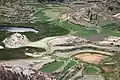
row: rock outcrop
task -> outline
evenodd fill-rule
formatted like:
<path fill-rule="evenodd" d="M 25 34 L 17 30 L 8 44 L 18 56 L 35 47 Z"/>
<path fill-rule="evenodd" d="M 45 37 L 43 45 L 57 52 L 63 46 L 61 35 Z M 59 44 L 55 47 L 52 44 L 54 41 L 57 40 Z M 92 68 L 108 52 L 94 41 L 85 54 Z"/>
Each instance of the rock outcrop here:
<path fill-rule="evenodd" d="M 5 45 L 5 47 L 10 48 L 18 48 L 23 46 L 31 42 L 29 40 L 25 35 L 23 35 L 19 33 L 16 33 L 12 35 L 11 36 L 6 38 L 3 42 Z"/>
<path fill-rule="evenodd" d="M 56 77 L 51 74 L 49 73 L 44 73 L 39 71 L 28 69 L 23 68 L 19 67 L 5 66 L 0 66 L 0 80 L 57 80 L 54 78 Z M 28 72 L 29 74 L 29 75 L 24 73 L 24 72 Z"/>

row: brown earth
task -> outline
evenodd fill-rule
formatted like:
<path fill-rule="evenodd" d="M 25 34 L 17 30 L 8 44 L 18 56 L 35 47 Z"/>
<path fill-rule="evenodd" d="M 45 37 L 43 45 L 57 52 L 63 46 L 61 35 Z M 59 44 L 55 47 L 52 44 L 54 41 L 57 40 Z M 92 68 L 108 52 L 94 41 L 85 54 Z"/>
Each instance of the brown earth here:
<path fill-rule="evenodd" d="M 75 55 L 76 58 L 85 62 L 96 64 L 98 64 L 106 57 L 100 54 L 96 54 L 84 53 L 85 54 L 81 54 Z"/>

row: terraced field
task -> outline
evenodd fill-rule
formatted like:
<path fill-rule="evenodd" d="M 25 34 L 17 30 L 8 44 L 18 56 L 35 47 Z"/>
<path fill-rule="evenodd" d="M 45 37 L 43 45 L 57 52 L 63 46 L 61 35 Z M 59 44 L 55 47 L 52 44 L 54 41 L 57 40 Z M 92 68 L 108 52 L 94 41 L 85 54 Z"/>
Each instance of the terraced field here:
<path fill-rule="evenodd" d="M 119 70 L 119 61 L 120 46 L 119 23 L 109 24 L 112 22 L 110 21 L 100 24 L 100 28 L 94 28 L 95 27 L 90 28 L 85 26 L 79 25 L 74 24 L 68 21 L 70 8 L 66 7 L 62 7 L 59 5 L 47 5 L 44 7 L 42 7 L 38 5 L 36 11 L 31 20 L 31 23 L 12 23 L 14 24 L 6 23 L 8 24 L 1 23 L 1 26 L 14 27 L 19 27 L 24 28 L 24 27 L 28 28 L 32 28 L 38 31 L 37 33 L 33 32 L 16 32 L 20 33 L 20 36 L 16 36 L 19 37 L 24 35 L 28 38 L 30 42 L 24 45 L 22 45 L 18 48 L 7 46 L 8 44 L 3 42 L 3 40 L 7 39 L 9 44 L 9 40 L 13 40 L 14 38 L 9 37 L 17 33 L 15 32 L 10 32 L 5 30 L 1 31 L 0 32 L 0 40 L 1 46 L 5 49 L 0 49 L 0 60 L 4 60 L 21 59 L 28 60 L 28 64 L 27 67 L 34 69 L 36 69 L 42 72 L 52 73 L 56 76 L 56 80 L 75 80 L 76 78 L 80 78 L 84 80 L 84 78 L 88 79 L 89 77 L 93 79 L 94 80 L 104 80 L 104 78 L 111 80 L 110 77 L 113 77 L 110 75 L 114 75 L 114 77 L 118 77 L 114 80 L 119 80 L 118 76 Z M 114 65 L 115 69 L 112 69 L 111 66 L 113 67 Z M 21 61 L 21 63 L 25 63 L 25 61 Z M 118 71 L 116 73 L 116 69 L 117 67 Z M 101 32 L 98 33 L 97 29 Z M 10 41 L 12 42 L 10 43 L 14 42 L 16 41 Z M 29 59 L 30 59 L 32 60 L 30 62 Z M 19 38 L 18 40 L 17 42 L 19 42 Z"/>

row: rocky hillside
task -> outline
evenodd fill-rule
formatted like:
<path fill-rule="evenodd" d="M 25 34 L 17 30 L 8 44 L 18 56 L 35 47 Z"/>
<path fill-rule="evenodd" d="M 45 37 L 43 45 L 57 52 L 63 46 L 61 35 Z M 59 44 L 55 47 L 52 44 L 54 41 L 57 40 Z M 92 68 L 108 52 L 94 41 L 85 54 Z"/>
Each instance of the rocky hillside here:
<path fill-rule="evenodd" d="M 4 22 L 17 23 L 26 23 L 30 22 L 30 20 L 32 16 L 35 11 L 35 7 L 32 5 L 28 5 L 28 3 L 35 3 L 35 1 L 31 0 L 32 1 L 26 0 L 0 0 L 0 22 Z"/>
<path fill-rule="evenodd" d="M 53 78 L 55 77 L 50 74 L 46 73 L 42 73 L 42 72 L 29 69 L 22 68 L 18 67 L 4 66 L 0 66 L 0 80 L 57 80 Z M 28 73 L 30 74 L 27 74 Z"/>
<path fill-rule="evenodd" d="M 115 14 L 120 12 L 120 0 L 0 0 L 0 22 L 4 22 L 17 23 L 27 23 L 31 22 L 31 18 L 32 18 L 34 13 L 35 13 L 36 8 L 35 8 L 34 4 L 44 3 L 46 4 L 50 3 L 59 4 L 57 3 L 64 5 L 66 5 L 70 7 L 76 9 L 74 10 L 79 9 L 81 8 L 81 5 L 86 6 L 90 6 L 91 4 L 95 4 L 99 5 L 99 9 L 97 10 L 101 9 L 105 9 L 103 11 L 103 13 L 107 13 L 105 12 Z"/>

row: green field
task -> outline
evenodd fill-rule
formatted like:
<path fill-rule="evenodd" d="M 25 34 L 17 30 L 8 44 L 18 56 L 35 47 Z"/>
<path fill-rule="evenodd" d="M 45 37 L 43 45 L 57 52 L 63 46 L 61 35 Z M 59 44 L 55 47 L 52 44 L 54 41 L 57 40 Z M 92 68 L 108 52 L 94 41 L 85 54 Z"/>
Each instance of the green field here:
<path fill-rule="evenodd" d="M 60 26 L 71 31 L 70 35 L 81 36 L 86 36 L 94 34 L 98 33 L 97 32 L 96 30 L 89 30 L 87 29 L 83 26 L 76 25 L 71 23 L 67 21 L 65 21 L 61 23 Z"/>
<path fill-rule="evenodd" d="M 85 66 L 84 74 L 99 74 L 100 70 L 97 66 L 93 65 L 95 66 L 85 65 L 84 68 Z"/>
<path fill-rule="evenodd" d="M 70 60 L 67 65 L 64 69 L 64 73 L 65 72 L 77 63 L 76 61 Z"/>
<path fill-rule="evenodd" d="M 0 50 L 0 60 L 5 60 L 18 59 L 31 58 L 31 57 L 26 56 L 24 52 L 25 49 L 19 48 L 17 49 L 6 49 Z"/>
<path fill-rule="evenodd" d="M 97 33 L 97 31 L 95 30 L 89 30 L 82 26 L 76 25 L 71 23 L 67 21 L 63 21 L 58 19 L 58 17 L 60 14 L 60 13 L 64 12 L 67 8 L 67 7 L 53 6 L 49 5 L 51 6 L 48 5 L 47 7 L 39 10 L 35 15 L 36 19 L 34 20 L 42 21 L 40 20 L 46 21 L 50 19 L 51 19 L 53 20 L 48 22 L 49 24 L 50 26 L 50 24 L 59 26 L 70 31 L 70 35 L 81 36 L 87 36 Z"/>
<path fill-rule="evenodd" d="M 43 9 L 39 9 L 33 16 L 33 17 L 32 21 L 35 22 L 42 22 L 40 23 L 47 21 L 45 20 L 51 19 L 49 17 L 45 16 L 45 12 L 44 14 Z"/>
<path fill-rule="evenodd" d="M 49 63 L 43 66 L 44 67 L 40 70 L 43 72 L 53 72 L 60 68 L 64 63 L 64 61 L 58 61 L 50 63 Z"/>
<path fill-rule="evenodd" d="M 69 30 L 62 28 L 58 26 L 53 25 L 49 25 L 46 23 L 42 24 L 41 25 L 36 27 L 36 28 L 39 32 L 37 34 L 35 33 L 24 33 L 30 40 L 34 41 L 39 40 L 46 37 L 56 36 L 65 35 L 69 34 Z"/>

